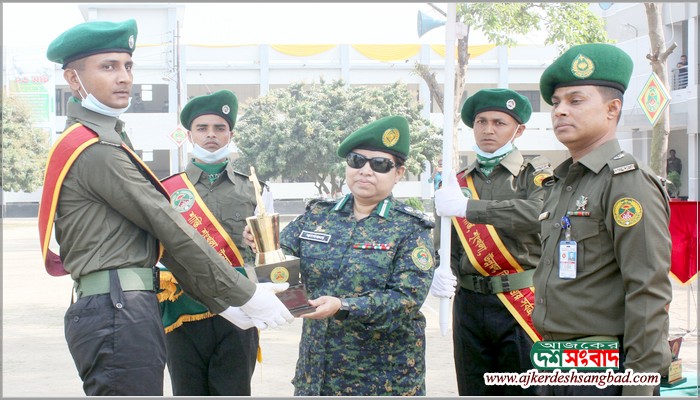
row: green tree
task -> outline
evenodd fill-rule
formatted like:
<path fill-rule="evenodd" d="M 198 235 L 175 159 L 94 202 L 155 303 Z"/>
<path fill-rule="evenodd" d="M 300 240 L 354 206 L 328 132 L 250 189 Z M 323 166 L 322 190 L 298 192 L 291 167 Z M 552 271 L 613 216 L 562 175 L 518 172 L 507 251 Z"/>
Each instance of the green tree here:
<path fill-rule="evenodd" d="M 33 192 L 43 184 L 43 176 L 46 163 L 49 145 L 49 134 L 40 128 L 33 127 L 30 112 L 27 105 L 19 97 L 9 96 L 3 96 L 2 109 L 2 145 L 0 153 L 2 160 L 2 174 L 0 181 L 3 191 L 24 192 Z"/>
<path fill-rule="evenodd" d="M 453 143 L 457 143 L 459 117 L 460 101 L 465 90 L 467 71 L 470 55 L 468 51 L 470 31 L 475 30 L 484 34 L 490 42 L 497 45 L 512 46 L 517 45 L 518 36 L 539 32 L 545 33 L 544 45 L 556 45 L 561 52 L 571 45 L 593 42 L 607 42 L 607 34 L 602 20 L 589 9 L 591 3 L 528 3 L 475 2 L 475 3 L 457 3 L 457 21 L 465 25 L 466 35 L 457 40 L 457 62 L 455 68 L 455 101 L 453 110 L 443 110 L 446 116 L 451 114 L 454 125 L 453 136 Z M 438 83 L 434 72 L 426 65 L 417 62 L 414 70 L 428 85 L 432 98 L 441 109 L 443 105 L 444 91 Z M 452 160 L 456 163 L 459 159 L 455 153 Z"/>
<path fill-rule="evenodd" d="M 410 123 L 411 141 L 411 151 L 406 166 L 411 173 L 417 174 L 422 171 L 424 160 L 432 161 L 439 157 L 441 142 L 439 130 L 420 116 L 421 107 L 405 85 L 401 83 L 377 87 L 348 86 L 341 80 L 328 82 L 322 80 L 315 84 L 294 83 L 283 89 L 273 90 L 267 95 L 257 98 L 242 106 L 242 115 L 237 123 L 234 140 L 239 150 L 240 157 L 234 162 L 236 168 L 246 172 L 251 164 L 260 179 L 282 178 L 286 181 L 313 181 L 320 194 L 338 192 L 344 183 L 344 163 L 336 154 L 337 147 L 343 139 L 355 130 L 370 122 L 388 115 L 397 114 L 405 116 Z"/>

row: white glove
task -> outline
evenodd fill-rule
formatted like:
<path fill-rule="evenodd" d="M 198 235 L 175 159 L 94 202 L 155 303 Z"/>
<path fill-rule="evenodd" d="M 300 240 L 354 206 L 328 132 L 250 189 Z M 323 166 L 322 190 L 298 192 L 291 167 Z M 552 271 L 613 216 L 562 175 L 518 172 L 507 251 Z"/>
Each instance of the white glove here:
<path fill-rule="evenodd" d="M 244 330 L 255 327 L 255 325 L 250 317 L 238 307 L 229 307 L 225 310 L 218 314 L 223 317 L 238 327 Z"/>
<path fill-rule="evenodd" d="M 448 173 L 443 181 L 442 187 L 435 192 L 435 208 L 438 216 L 445 217 L 465 217 L 466 214 L 468 198 L 464 196 L 454 173 Z"/>
<path fill-rule="evenodd" d="M 430 289 L 430 292 L 433 296 L 438 297 L 451 298 L 455 293 L 455 288 L 457 284 L 457 278 L 454 276 L 449 268 L 438 267 L 435 271 Z"/>
<path fill-rule="evenodd" d="M 256 291 L 249 301 L 239 308 L 251 318 L 255 326 L 262 330 L 266 329 L 267 327 L 274 328 L 285 323 L 290 323 L 294 321 L 294 317 L 286 307 L 275 294 L 288 289 L 290 283 L 280 283 L 278 284 L 269 282 L 267 283 L 261 283 L 257 284 Z"/>

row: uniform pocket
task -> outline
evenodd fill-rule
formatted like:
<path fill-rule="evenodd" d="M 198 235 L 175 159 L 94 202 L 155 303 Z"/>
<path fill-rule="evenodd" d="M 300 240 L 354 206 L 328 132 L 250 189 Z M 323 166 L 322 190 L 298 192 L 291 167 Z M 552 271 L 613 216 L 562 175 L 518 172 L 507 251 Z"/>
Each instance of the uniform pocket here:
<path fill-rule="evenodd" d="M 584 271 L 593 269 L 598 261 L 598 257 L 601 253 L 601 238 L 605 236 L 602 231 L 603 226 L 598 220 L 586 218 L 572 218 L 571 225 L 571 239 L 577 242 L 578 259 L 577 266 L 577 271 Z"/>

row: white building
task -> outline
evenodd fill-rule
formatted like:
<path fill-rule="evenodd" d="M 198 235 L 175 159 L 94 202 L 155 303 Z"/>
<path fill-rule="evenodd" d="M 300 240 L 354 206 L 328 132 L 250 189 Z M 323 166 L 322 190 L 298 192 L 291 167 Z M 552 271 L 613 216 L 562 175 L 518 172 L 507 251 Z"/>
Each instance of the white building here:
<path fill-rule="evenodd" d="M 244 45 L 182 44 L 179 39 L 183 24 L 187 24 L 187 5 L 175 3 L 95 3 L 79 5 L 84 20 L 121 20 L 136 18 L 139 28 L 135 65 L 133 94 L 138 93 L 144 101 L 143 111 L 131 110 L 123 115 L 133 144 L 161 177 L 176 172 L 187 151 L 187 144 L 181 149 L 168 137 L 178 124 L 177 111 L 191 97 L 222 89 L 232 90 L 239 98 L 239 114 L 245 113 L 245 101 L 294 82 L 342 79 L 350 85 L 380 85 L 403 81 L 423 104 L 426 115 L 438 126 L 442 126 L 442 114 L 431 102 L 427 86 L 412 70 L 417 61 L 432 66 L 439 82 L 444 82 L 444 44 L 414 44 L 360 45 L 351 43 L 335 45 L 279 45 L 267 43 Z M 552 134 L 549 112 L 551 107 L 542 101 L 539 92 L 539 76 L 558 54 L 553 47 L 528 45 L 508 48 L 470 42 L 471 57 L 468 70 L 466 96 L 482 88 L 507 87 L 516 90 L 531 100 L 534 112 L 524 135 L 515 144 L 527 155 L 546 155 L 555 165 L 568 157 L 568 153 Z M 670 148 L 675 148 L 684 162 L 682 194 L 698 200 L 698 138 L 697 115 L 698 60 L 697 49 L 698 16 L 696 3 L 664 3 L 665 35 L 678 43 L 678 51 L 688 55 L 689 65 L 688 83 L 684 89 L 672 90 Z M 610 37 L 634 58 L 635 66 L 631 83 L 625 97 L 625 106 L 619 130 L 622 147 L 648 163 L 651 128 L 635 99 L 652 71 L 645 58 L 649 44 L 644 7 L 641 3 L 615 3 L 605 11 L 594 3 L 593 9 L 606 19 Z M 24 58 L 49 68 L 49 77 L 44 79 L 54 90 L 50 127 L 55 138 L 63 130 L 65 122 L 65 103 L 70 94 L 59 66 L 45 62 L 44 49 L 31 49 L 33 56 Z M 426 181 L 431 172 L 427 169 L 420 177 L 413 176 L 399 184 L 394 192 L 399 197 L 430 197 L 432 188 Z M 273 182 L 272 187 L 276 199 L 297 199 L 317 196 L 312 184 Z M 459 147 L 462 164 L 473 159 L 473 137 L 467 126 L 461 125 Z M 7 62 L 18 49 L 4 49 L 3 77 L 5 86 L 16 78 L 17 70 Z M 38 194 L 25 195 L 5 193 L 5 202 L 38 201 Z M 676 57 L 672 55 L 668 68 L 675 67 Z"/>

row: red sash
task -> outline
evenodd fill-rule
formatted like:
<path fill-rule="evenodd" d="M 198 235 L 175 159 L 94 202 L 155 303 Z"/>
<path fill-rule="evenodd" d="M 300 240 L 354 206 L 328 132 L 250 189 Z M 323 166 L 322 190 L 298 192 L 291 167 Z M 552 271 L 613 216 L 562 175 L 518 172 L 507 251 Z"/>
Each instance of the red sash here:
<path fill-rule="evenodd" d="M 48 274 L 54 276 L 62 276 L 68 274 L 64 267 L 60 257 L 49 249 L 56 210 L 63 181 L 68 172 L 79 155 L 88 147 L 100 141 L 96 133 L 80 124 L 77 123 L 67 128 L 50 150 L 44 177 L 44 185 L 38 213 L 39 236 L 45 267 Z M 135 165 L 141 170 L 145 172 L 148 179 L 160 192 L 166 195 L 166 191 L 146 164 L 130 149 L 122 143 L 120 148 L 124 150 Z M 162 254 L 163 249 L 160 245 L 159 259 Z"/>
<path fill-rule="evenodd" d="M 228 263 L 235 267 L 243 266 L 244 261 L 238 249 L 231 238 L 205 204 L 192 184 L 187 177 L 186 173 L 182 172 L 171 176 L 163 180 L 162 183 L 169 196 L 172 207 L 181 214 L 183 218 L 201 234 L 214 249 L 227 260 Z"/>
<path fill-rule="evenodd" d="M 471 223 L 465 218 L 453 217 L 452 222 L 471 263 L 478 272 L 484 276 L 493 276 L 523 272 L 524 270 L 506 248 L 492 225 Z M 496 294 L 521 326 L 536 343 L 541 337 L 534 328 L 531 317 L 534 306 L 534 287 L 530 287 Z M 473 199 L 479 200 L 471 175 L 464 174 L 457 179 L 461 187 L 467 187 L 471 192 Z"/>

